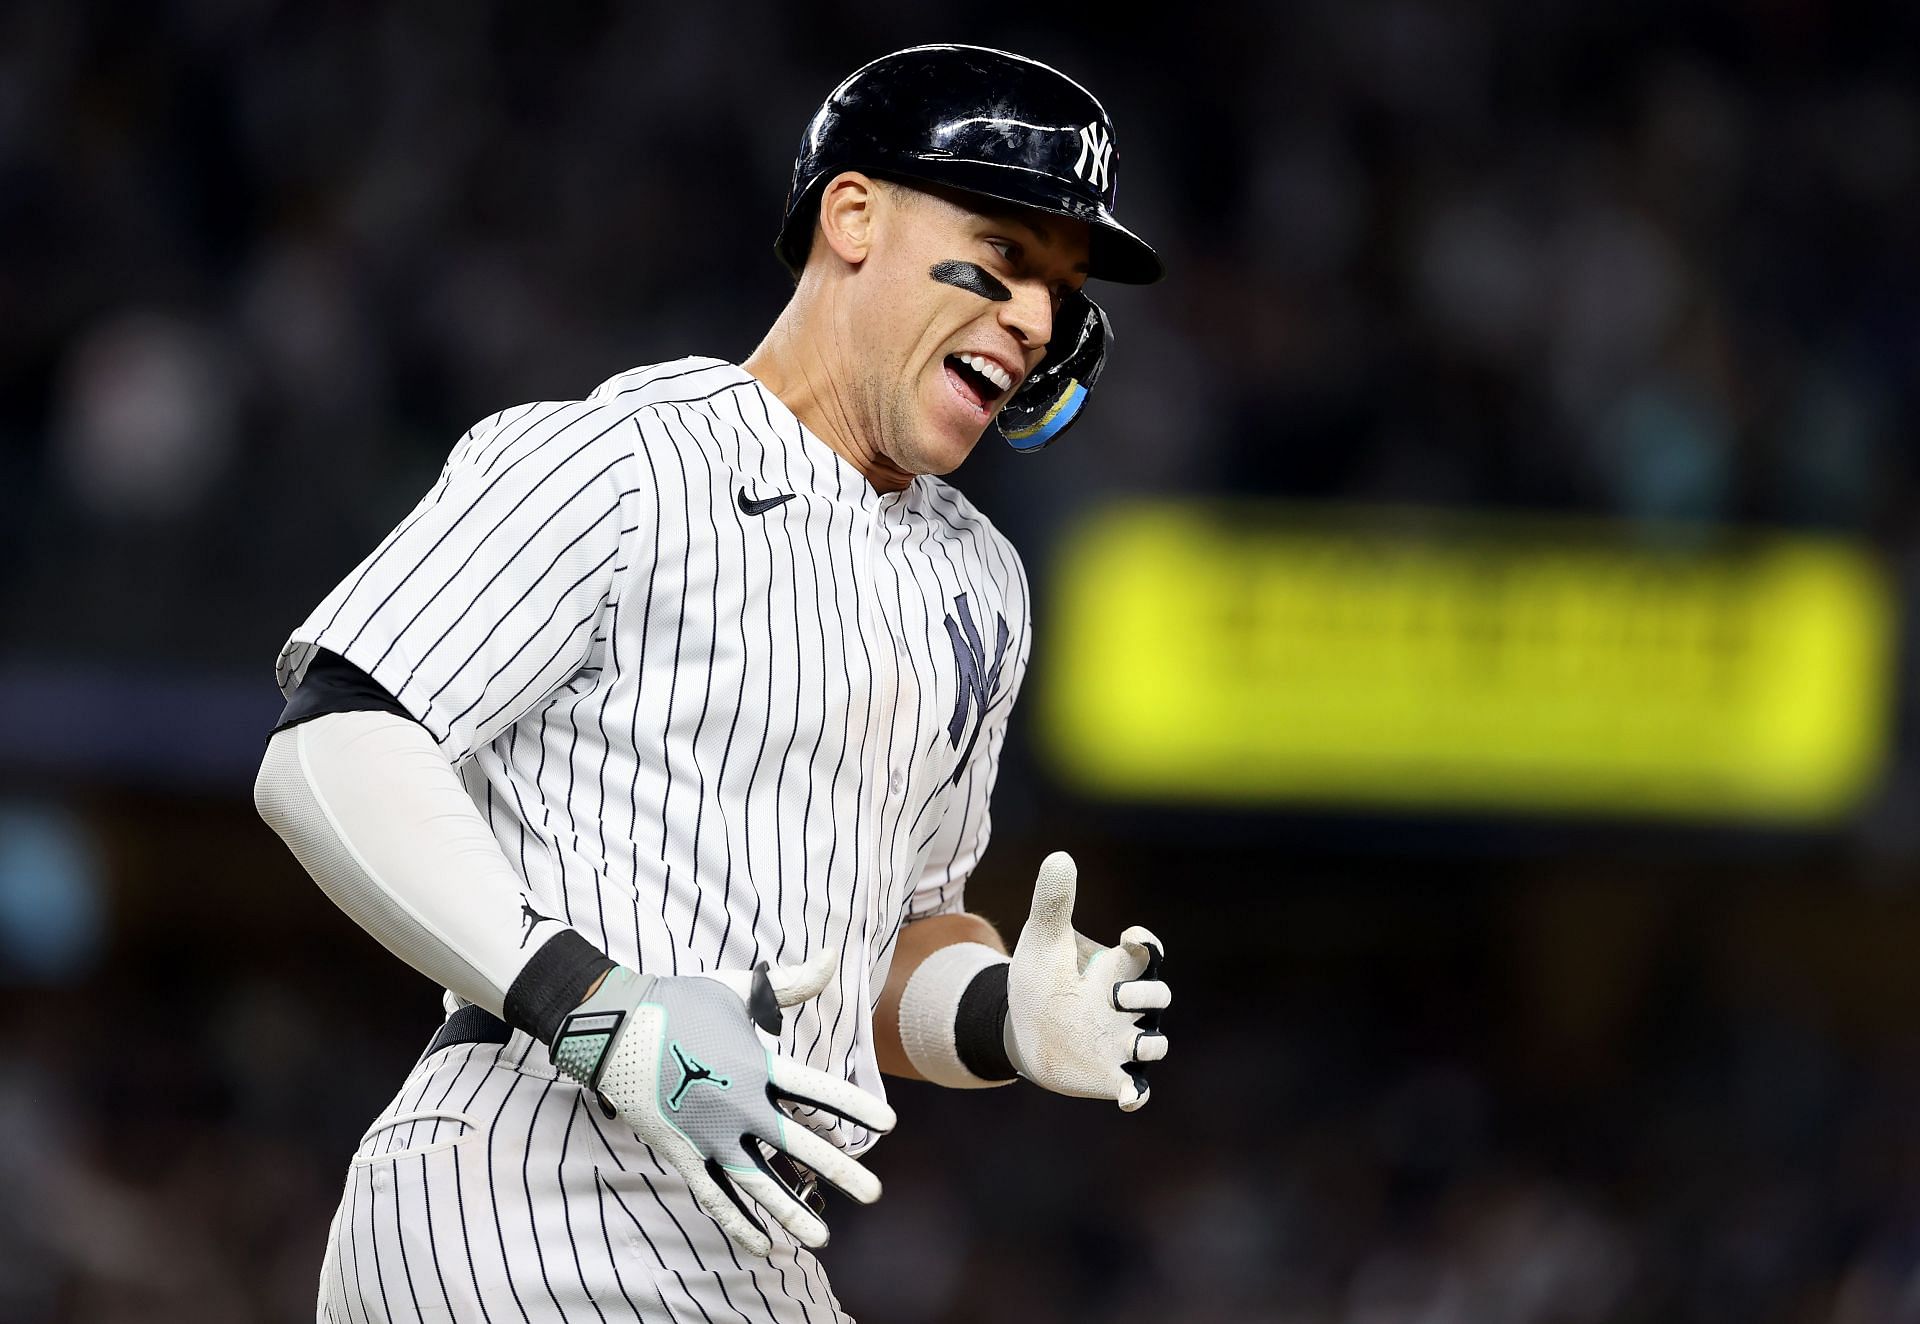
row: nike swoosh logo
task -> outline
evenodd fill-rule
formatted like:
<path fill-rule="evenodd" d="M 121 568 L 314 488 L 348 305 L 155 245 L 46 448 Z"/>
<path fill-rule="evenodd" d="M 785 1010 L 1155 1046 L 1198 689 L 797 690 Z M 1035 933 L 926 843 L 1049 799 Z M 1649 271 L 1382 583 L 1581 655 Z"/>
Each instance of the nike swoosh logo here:
<path fill-rule="evenodd" d="M 788 493 L 758 500 L 750 500 L 744 488 L 738 493 L 738 506 L 743 513 L 749 515 L 761 515 L 785 502 L 793 499 L 796 494 Z"/>

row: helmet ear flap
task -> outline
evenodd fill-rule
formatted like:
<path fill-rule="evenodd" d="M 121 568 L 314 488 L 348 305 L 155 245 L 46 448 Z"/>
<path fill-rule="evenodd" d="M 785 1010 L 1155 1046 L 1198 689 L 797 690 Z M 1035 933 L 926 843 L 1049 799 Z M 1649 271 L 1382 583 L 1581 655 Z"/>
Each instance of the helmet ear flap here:
<path fill-rule="evenodd" d="M 996 420 L 1003 437 L 1019 452 L 1038 451 L 1058 438 L 1077 419 L 1104 366 L 1112 331 L 1105 311 L 1081 290 L 1067 296 L 1055 318 L 1053 345 L 1066 347 L 1057 355 L 1051 347 L 1042 362 L 1002 408 Z"/>

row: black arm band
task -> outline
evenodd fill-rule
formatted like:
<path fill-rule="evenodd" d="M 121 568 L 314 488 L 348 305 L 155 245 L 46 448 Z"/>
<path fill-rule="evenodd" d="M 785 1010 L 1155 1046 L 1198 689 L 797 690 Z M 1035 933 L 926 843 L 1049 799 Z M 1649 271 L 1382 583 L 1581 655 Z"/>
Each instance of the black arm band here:
<path fill-rule="evenodd" d="M 616 965 L 576 931 L 564 930 L 551 937 L 532 955 L 506 991 L 503 1005 L 504 1021 L 550 1047 L 566 1017 L 580 1006 L 594 982 Z"/>
<path fill-rule="evenodd" d="M 1012 1080 L 1017 1074 L 1005 1049 L 1004 1026 L 1008 1009 L 1008 977 L 1010 966 L 1003 961 L 983 968 L 971 981 L 961 995 L 955 1021 L 955 1048 L 962 1065 L 979 1079 L 992 1081 Z"/>
<path fill-rule="evenodd" d="M 340 656 L 324 649 L 318 649 L 274 728 L 275 732 L 329 713 L 356 711 L 388 712 L 411 720 L 418 720 L 366 672 Z"/>

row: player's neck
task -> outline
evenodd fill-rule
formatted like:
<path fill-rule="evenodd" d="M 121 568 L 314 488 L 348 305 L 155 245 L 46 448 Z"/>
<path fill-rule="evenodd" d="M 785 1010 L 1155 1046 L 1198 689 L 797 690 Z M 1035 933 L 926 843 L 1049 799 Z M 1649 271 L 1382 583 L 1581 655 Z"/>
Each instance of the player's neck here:
<path fill-rule="evenodd" d="M 832 337 L 804 332 L 804 301 L 798 297 L 780 316 L 761 343 L 741 365 L 779 399 L 806 428 L 859 471 L 877 492 L 902 491 L 913 479 L 866 442 L 851 401 L 840 385 L 848 378 L 831 361 Z"/>

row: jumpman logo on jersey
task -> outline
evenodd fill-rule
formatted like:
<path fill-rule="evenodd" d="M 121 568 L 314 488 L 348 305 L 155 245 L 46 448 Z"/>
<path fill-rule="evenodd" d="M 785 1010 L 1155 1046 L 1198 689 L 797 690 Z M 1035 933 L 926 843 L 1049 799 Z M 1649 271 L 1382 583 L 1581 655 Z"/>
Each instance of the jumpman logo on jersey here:
<path fill-rule="evenodd" d="M 523 897 L 522 912 L 522 919 L 524 928 L 520 946 L 524 948 L 534 929 L 539 922 L 547 921 L 552 918 L 540 914 L 533 909 L 529 900 Z"/>
<path fill-rule="evenodd" d="M 694 1084 L 707 1083 L 723 1090 L 730 1088 L 730 1080 L 725 1077 L 717 1076 L 706 1066 L 685 1052 L 677 1042 L 671 1042 L 670 1049 L 683 1074 L 681 1080 L 668 1101 L 669 1109 L 678 1111 L 687 1092 Z"/>
<path fill-rule="evenodd" d="M 952 613 L 945 616 L 944 625 L 954 649 L 959 679 L 955 710 L 948 726 L 948 733 L 955 749 L 959 749 L 973 709 L 977 707 L 979 720 L 975 722 L 952 778 L 953 784 L 958 784 L 965 771 L 992 695 L 997 688 L 1009 640 L 1009 631 L 1004 617 L 996 613 L 996 635 L 991 670 L 987 668 L 985 648 L 969 607 L 967 595 L 962 592 L 954 600 L 959 622 Z"/>

